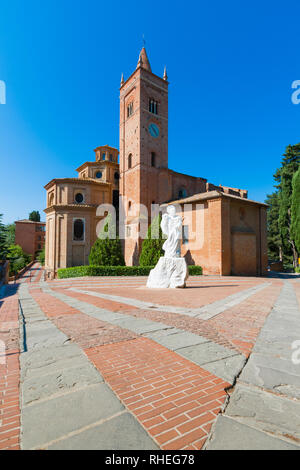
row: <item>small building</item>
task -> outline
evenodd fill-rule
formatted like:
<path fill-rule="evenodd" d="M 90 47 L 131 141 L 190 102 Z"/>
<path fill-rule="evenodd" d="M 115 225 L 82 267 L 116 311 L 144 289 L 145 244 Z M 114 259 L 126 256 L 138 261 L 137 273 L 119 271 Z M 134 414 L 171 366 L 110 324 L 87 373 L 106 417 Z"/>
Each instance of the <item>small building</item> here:
<path fill-rule="evenodd" d="M 28 254 L 32 255 L 33 259 L 35 258 L 37 253 L 43 249 L 45 245 L 45 238 L 46 222 L 37 222 L 26 219 L 15 221 L 16 230 L 15 228 L 15 244 L 20 245 L 24 252 Z"/>
<path fill-rule="evenodd" d="M 171 202 L 178 207 L 178 212 L 183 218 L 181 255 L 185 257 L 188 265 L 202 265 L 203 273 L 209 275 L 236 275 L 259 276 L 266 275 L 268 262 L 267 251 L 267 232 L 266 227 L 267 205 L 262 203 L 221 191 L 214 190 Z"/>

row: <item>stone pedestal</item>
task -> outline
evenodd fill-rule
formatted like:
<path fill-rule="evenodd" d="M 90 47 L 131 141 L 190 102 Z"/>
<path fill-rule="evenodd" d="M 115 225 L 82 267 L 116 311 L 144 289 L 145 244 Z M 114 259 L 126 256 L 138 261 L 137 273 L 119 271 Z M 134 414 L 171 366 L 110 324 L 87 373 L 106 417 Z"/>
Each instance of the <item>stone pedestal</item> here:
<path fill-rule="evenodd" d="M 188 268 L 186 263 L 185 258 L 173 258 L 161 257 L 158 262 L 154 269 L 151 270 L 147 281 L 147 288 L 184 288 L 186 281 L 188 277 Z"/>

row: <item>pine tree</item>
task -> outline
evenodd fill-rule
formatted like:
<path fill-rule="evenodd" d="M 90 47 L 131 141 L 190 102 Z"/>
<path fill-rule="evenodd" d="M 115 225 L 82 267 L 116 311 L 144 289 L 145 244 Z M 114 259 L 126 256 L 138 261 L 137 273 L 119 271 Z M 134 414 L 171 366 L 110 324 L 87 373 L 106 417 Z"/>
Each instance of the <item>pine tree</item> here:
<path fill-rule="evenodd" d="M 278 225 L 283 249 L 285 256 L 290 258 L 293 263 L 294 267 L 296 267 L 298 254 L 293 240 L 291 234 L 291 215 L 292 193 L 292 186 L 293 176 L 299 168 L 300 162 L 300 143 L 292 146 L 290 145 L 286 148 L 286 152 L 283 156 L 281 168 L 277 170 L 274 176 L 275 179 L 278 183 L 277 187 L 279 191 L 279 208 Z"/>
<path fill-rule="evenodd" d="M 89 265 L 106 266 L 124 266 L 125 263 L 122 251 L 121 240 L 115 235 L 116 231 L 115 224 L 113 223 L 111 215 L 108 215 L 105 220 L 101 231 L 99 234 L 97 239 L 91 249 L 89 257 Z"/>
<path fill-rule="evenodd" d="M 35 211 L 35 210 L 30 213 L 29 214 L 29 220 L 37 222 L 40 222 L 40 215 L 39 211 Z"/>
<path fill-rule="evenodd" d="M 291 236 L 295 246 L 298 255 L 299 257 L 300 251 L 300 167 L 294 175 L 292 183 L 292 193 L 291 216 Z"/>
<path fill-rule="evenodd" d="M 164 255 L 162 248 L 162 246 L 165 240 L 165 236 L 164 238 L 162 232 L 160 225 L 161 221 L 161 214 L 155 217 L 151 225 L 148 229 L 147 238 L 143 241 L 141 253 L 139 260 L 140 266 L 155 266 L 159 260 L 160 257 Z"/>
<path fill-rule="evenodd" d="M 11 223 L 11 224 L 6 225 L 6 242 L 7 246 L 9 246 L 15 244 L 15 223 Z"/>

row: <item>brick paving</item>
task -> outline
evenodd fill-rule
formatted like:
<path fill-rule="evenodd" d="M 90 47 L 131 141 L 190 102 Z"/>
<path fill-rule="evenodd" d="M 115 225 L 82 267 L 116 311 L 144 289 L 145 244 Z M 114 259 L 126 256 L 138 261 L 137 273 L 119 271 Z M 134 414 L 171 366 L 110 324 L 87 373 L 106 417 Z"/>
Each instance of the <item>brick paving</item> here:
<path fill-rule="evenodd" d="M 118 396 L 160 446 L 164 450 L 189 449 L 194 450 L 199 449 L 203 446 L 212 425 L 224 402 L 226 395 L 225 389 L 229 384 L 171 351 L 147 338 L 139 338 L 134 340 L 97 348 L 85 349 L 86 353 Z"/>
<path fill-rule="evenodd" d="M 144 287 L 146 278 L 88 278 L 57 280 L 43 283 L 43 270 L 36 263 L 17 283 L 7 287 L 6 296 L 0 300 L 0 340 L 4 342 L 6 349 L 5 364 L 0 364 L 0 449 L 20 449 L 20 365 L 19 361 L 20 349 L 18 314 L 18 286 L 25 283 L 31 296 L 51 322 L 72 342 L 79 346 L 110 388 L 112 394 L 118 398 L 128 412 L 162 450 L 185 449 L 197 450 L 206 445 L 217 416 L 223 416 L 223 409 L 231 384 L 218 376 L 221 369 L 212 370 L 171 349 L 171 342 L 164 346 L 143 334 L 113 323 L 108 312 L 124 315 L 124 325 L 129 325 L 127 318 L 150 321 L 174 330 L 206 339 L 208 345 L 214 345 L 248 357 L 265 322 L 281 291 L 284 282 L 288 282 L 293 288 L 300 307 L 300 279 L 280 279 L 200 277 L 189 278 L 189 289 L 173 292 L 177 295 L 171 295 L 169 290 L 148 291 Z M 140 305 L 130 305 L 116 299 L 120 297 L 157 304 L 191 308 L 197 308 L 224 299 L 232 295 L 267 282 L 263 290 L 255 292 L 245 299 L 232 306 L 225 304 L 225 310 L 206 320 L 179 313 L 161 311 L 157 308 L 144 308 Z M 89 315 L 90 311 L 81 307 L 80 301 L 90 309 L 107 313 L 103 320 L 95 318 L 102 314 Z M 93 296 L 96 292 L 117 296 L 115 300 Z M 84 289 L 85 293 L 68 290 L 72 287 Z M 44 286 L 49 286 L 51 290 L 44 291 Z M 212 349 L 214 355 L 221 351 Z"/>
<path fill-rule="evenodd" d="M 0 350 L 0 450 L 16 450 L 20 448 L 20 416 L 19 393 L 20 374 L 19 361 L 19 337 L 18 314 L 18 299 L 15 288 L 16 287 L 12 286 L 8 288 L 8 296 L 0 301 L 1 306 L 0 339 L 5 346 L 5 351 Z"/>
<path fill-rule="evenodd" d="M 74 342 L 83 348 L 93 347 L 115 342 L 136 338 L 135 334 L 127 330 L 90 317 L 67 305 L 63 302 L 46 293 L 40 292 L 34 290 L 30 293 L 42 310 L 53 322 L 54 324 Z"/>
<path fill-rule="evenodd" d="M 141 309 L 105 299 L 94 297 L 90 295 L 57 288 L 53 288 L 56 291 L 77 299 L 82 300 L 101 308 L 106 308 L 112 311 L 141 318 L 144 318 L 163 323 L 171 326 L 203 336 L 223 346 L 240 352 L 248 356 L 251 351 L 257 336 L 278 295 L 278 290 L 283 283 L 274 281 L 272 285 L 261 292 L 255 294 L 250 298 L 212 319 L 205 321 L 195 318 L 191 318 L 184 315 Z M 220 300 L 217 295 L 216 300 Z M 89 289 L 95 291 L 95 289 Z"/>

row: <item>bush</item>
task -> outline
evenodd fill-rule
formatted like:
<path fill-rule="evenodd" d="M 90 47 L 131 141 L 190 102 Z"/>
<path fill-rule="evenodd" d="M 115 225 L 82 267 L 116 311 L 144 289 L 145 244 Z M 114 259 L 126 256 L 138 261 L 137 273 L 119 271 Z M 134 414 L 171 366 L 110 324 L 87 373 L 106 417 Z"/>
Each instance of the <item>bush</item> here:
<path fill-rule="evenodd" d="M 59 279 L 76 277 L 89 276 L 148 276 L 153 266 L 93 266 L 84 266 L 65 268 L 58 269 L 58 275 L 57 273 Z M 196 275 L 202 275 L 202 268 L 199 266 L 189 266 L 189 273 L 191 276 Z"/>
<path fill-rule="evenodd" d="M 45 264 L 45 246 L 42 250 L 37 253 L 36 258 L 40 263 L 43 267 Z"/>
<path fill-rule="evenodd" d="M 10 261 L 10 275 L 13 275 L 18 273 L 22 269 L 29 264 L 32 259 L 32 256 L 25 253 L 19 245 L 11 245 L 8 250 L 7 259 L 11 260 Z"/>
<path fill-rule="evenodd" d="M 121 243 L 119 238 L 115 236 L 115 227 L 113 223 L 110 214 L 106 218 L 106 223 L 98 238 L 95 242 L 91 249 L 89 257 L 89 264 L 92 266 L 125 266 L 125 263 L 122 251 Z"/>
<path fill-rule="evenodd" d="M 164 253 L 162 249 L 162 246 L 165 240 L 163 237 L 162 231 L 160 227 L 161 219 L 161 214 L 155 217 L 151 225 L 148 229 L 147 238 L 143 241 L 141 253 L 139 260 L 140 266 L 147 266 L 151 265 L 155 266 L 159 260 L 160 257 L 164 256 Z M 151 239 L 151 235 L 155 237 Z"/>
<path fill-rule="evenodd" d="M 191 265 L 188 267 L 189 271 L 189 275 L 191 276 L 202 275 L 203 271 L 201 266 Z"/>
<path fill-rule="evenodd" d="M 295 268 L 295 273 L 300 273 L 300 266 L 298 267 Z"/>
<path fill-rule="evenodd" d="M 154 267 L 127 266 L 91 266 L 81 266 L 77 267 L 65 268 L 58 269 L 58 279 L 73 277 L 90 276 L 144 276 L 149 275 L 150 270 Z"/>

